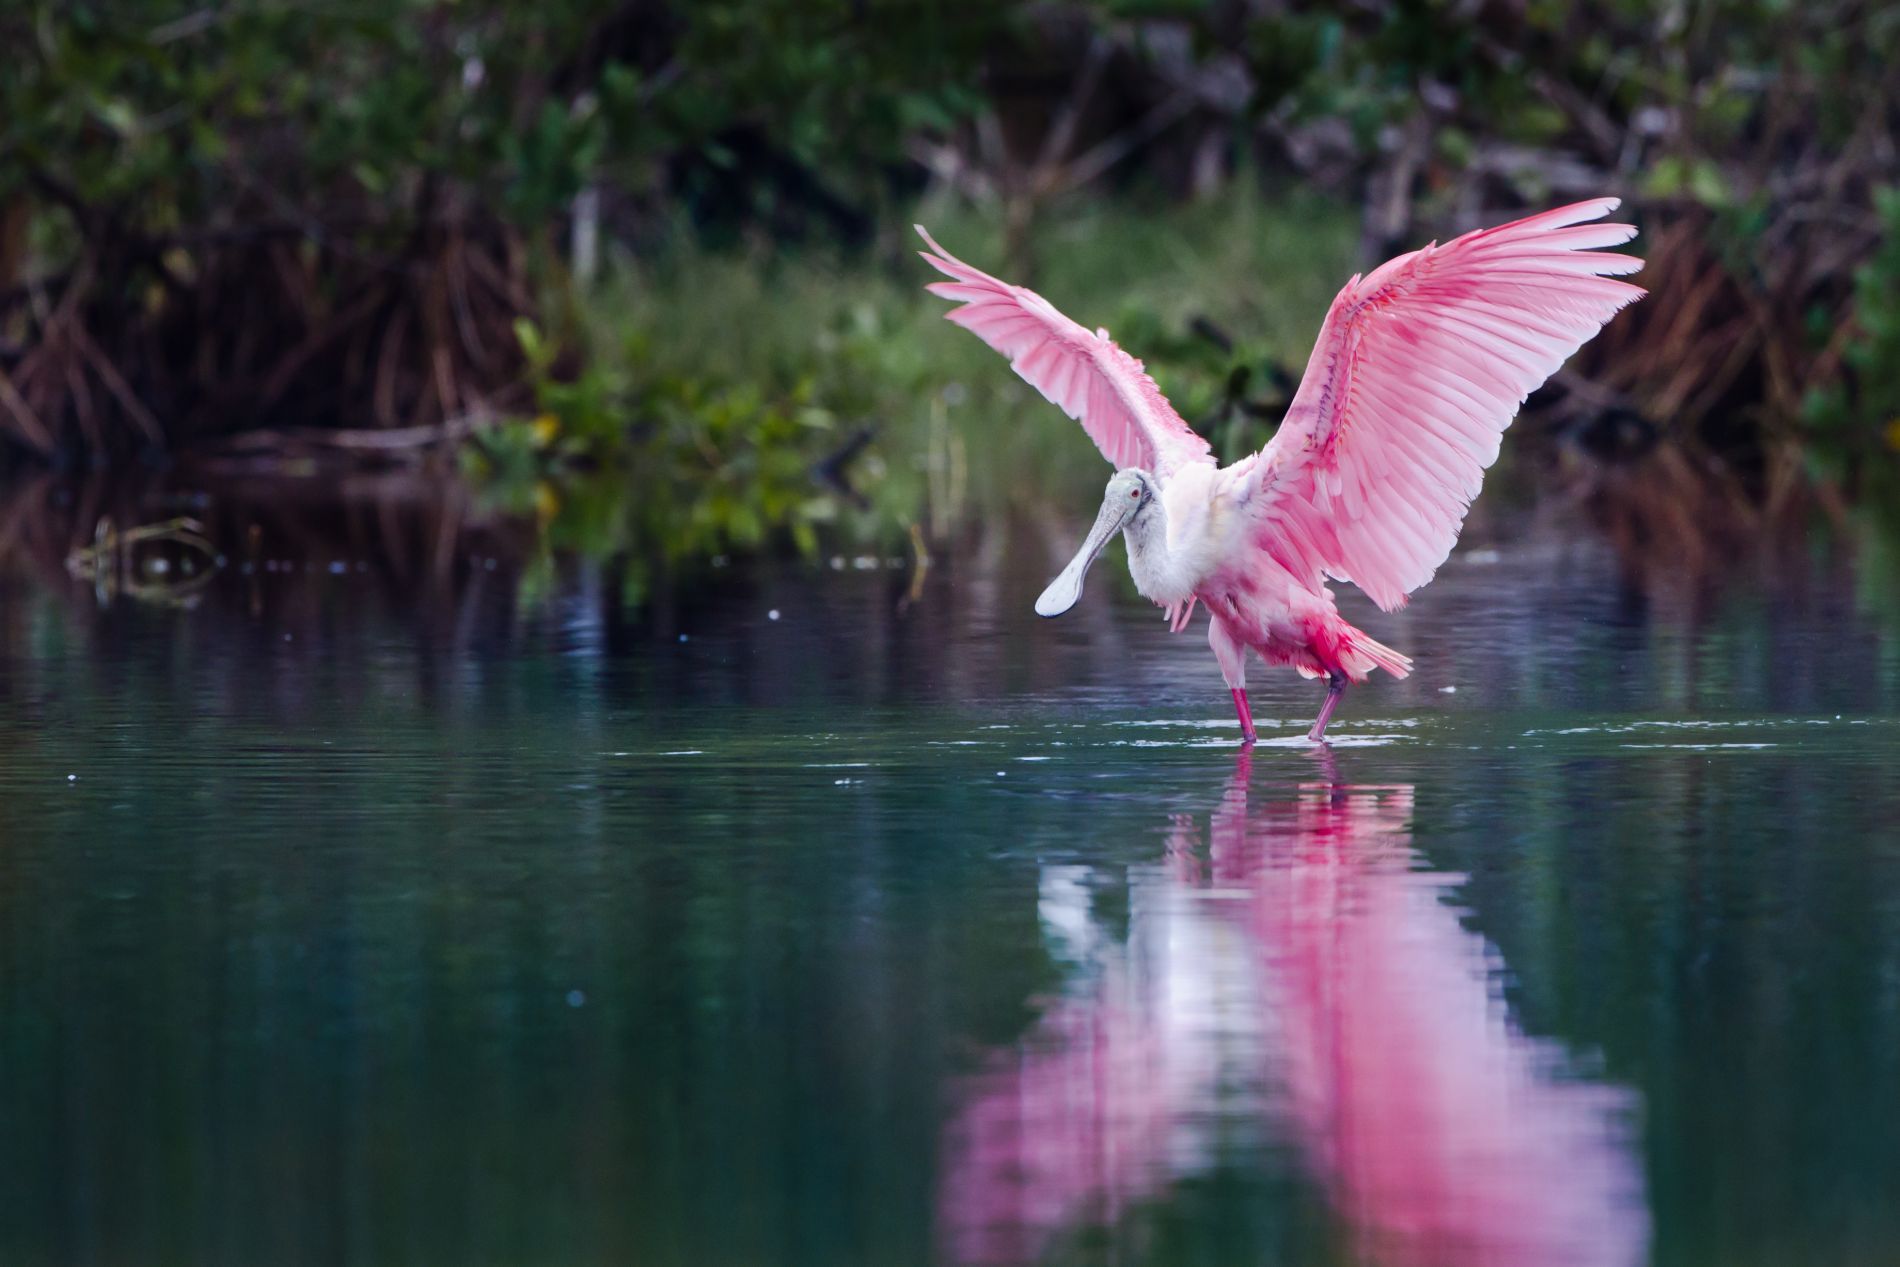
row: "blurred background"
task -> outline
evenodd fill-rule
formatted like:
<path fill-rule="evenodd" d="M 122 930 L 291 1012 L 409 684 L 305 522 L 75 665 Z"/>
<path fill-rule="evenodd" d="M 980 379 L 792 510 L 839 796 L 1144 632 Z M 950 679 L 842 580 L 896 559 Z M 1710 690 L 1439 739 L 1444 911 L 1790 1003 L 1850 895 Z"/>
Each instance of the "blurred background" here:
<path fill-rule="evenodd" d="M 939 540 L 1014 493 L 996 471 L 1092 481 L 1094 458 L 923 295 L 910 223 L 925 219 L 953 251 L 1047 293 L 1087 325 L 1106 324 L 1229 458 L 1261 444 L 1288 398 L 1328 299 L 1348 275 L 1405 248 L 1566 200 L 1615 193 L 1641 227 L 1650 300 L 1620 319 L 1539 397 L 1507 451 L 1513 462 L 1562 459 L 1587 492 L 1616 500 L 1614 531 L 1708 557 L 1713 535 L 1751 540 L 1792 516 L 1880 520 L 1900 443 L 1900 155 L 1895 154 L 1900 16 L 1880 4 L 1107 1 L 1096 3 L 748 0 L 353 5 L 26 0 L 0 17 L 12 61 L 0 101 L 0 462 L 13 489 L 55 472 L 71 522 L 48 524 L 44 494 L 16 493 L 0 551 L 56 563 L 106 517 L 119 528 L 167 518 L 124 488 L 186 471 L 226 499 L 283 479 L 334 492 L 348 475 L 401 473 L 456 496 L 411 494 L 437 534 L 499 533 L 515 572 L 559 549 L 633 558 L 625 599 L 689 561 L 753 550 L 823 556 L 836 541 L 884 554 Z M 355 546 L 393 554 L 416 549 L 394 539 Z"/>
<path fill-rule="evenodd" d="M 1900 7 L 1852 0 L 1092 0 L 7 0 L 0 17 L 0 1249 L 7 1262 L 1320 1263 L 1477 1267 L 1900 1262 L 1900 37 Z M 1394 614 L 1339 586 L 1345 616 L 1419 662 L 1346 698 L 1331 753 L 1305 749 L 1316 688 L 1278 671 L 1251 681 L 1265 742 L 1237 757 L 1226 695 L 1199 632 L 1171 640 L 1113 559 L 1063 622 L 1037 621 L 1032 599 L 1071 552 L 1107 472 L 1093 446 L 930 298 L 913 226 L 1126 346 L 1226 460 L 1273 435 L 1330 300 L 1350 275 L 1429 240 L 1605 193 L 1623 198 L 1648 290 L 1529 402 L 1438 580 Z"/>

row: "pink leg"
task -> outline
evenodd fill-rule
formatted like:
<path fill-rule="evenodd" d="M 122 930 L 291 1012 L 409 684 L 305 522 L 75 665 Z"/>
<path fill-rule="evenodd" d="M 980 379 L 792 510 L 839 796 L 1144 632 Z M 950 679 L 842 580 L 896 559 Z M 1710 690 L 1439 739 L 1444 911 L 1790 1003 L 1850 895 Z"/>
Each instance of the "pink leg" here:
<path fill-rule="evenodd" d="M 1246 693 L 1244 688 L 1233 688 L 1230 692 L 1234 702 L 1243 734 L 1243 742 L 1250 745 L 1258 741 Z"/>
<path fill-rule="evenodd" d="M 1347 680 L 1344 674 L 1337 672 L 1329 674 L 1328 694 L 1316 721 L 1308 734 L 1309 741 L 1323 744 L 1325 728 L 1344 692 Z"/>
<path fill-rule="evenodd" d="M 1246 743 L 1256 743 L 1261 736 L 1254 733 L 1254 710 L 1246 708 L 1246 686 L 1238 686 L 1226 692 L 1233 696 L 1233 709 L 1241 718 L 1241 742 Z"/>
<path fill-rule="evenodd" d="M 1224 680 L 1228 684 L 1242 732 L 1243 742 L 1249 746 L 1258 740 L 1245 688 L 1245 661 L 1247 646 L 1232 630 L 1226 621 L 1216 613 L 1209 621 L 1209 643 L 1220 666 Z"/>

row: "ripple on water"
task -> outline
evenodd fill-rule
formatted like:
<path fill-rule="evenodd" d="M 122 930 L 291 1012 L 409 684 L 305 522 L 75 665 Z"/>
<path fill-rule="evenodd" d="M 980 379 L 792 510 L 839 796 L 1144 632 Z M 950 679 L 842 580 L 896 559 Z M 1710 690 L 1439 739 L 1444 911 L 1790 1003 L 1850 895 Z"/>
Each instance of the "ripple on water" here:
<path fill-rule="evenodd" d="M 1099 746 L 1142 749 L 1239 749 L 1238 738 L 1223 737 L 1215 739 L 1141 739 L 1111 740 Z M 1358 747 L 1385 747 L 1405 742 L 1412 737 L 1393 734 L 1329 734 L 1326 743 L 1335 748 Z M 1302 727 L 1296 734 L 1263 736 L 1256 741 L 1255 748 L 1306 749 L 1315 747 Z"/>
<path fill-rule="evenodd" d="M 1107 727 L 1124 728 L 1161 728 L 1237 730 L 1236 721 L 1231 715 L 1209 719 L 1132 719 L 1108 721 L 1101 724 Z M 1415 728 L 1421 724 L 1419 718 L 1353 718 L 1334 721 L 1333 726 L 1342 727 Z M 1294 719 L 1255 717 L 1256 729 L 1299 727 L 1303 733 L 1311 724 L 1311 718 Z"/>
<path fill-rule="evenodd" d="M 1842 724 L 1866 724 L 1866 719 L 1855 719 L 1845 722 L 1839 716 L 1832 718 L 1669 719 L 1642 719 L 1624 722 L 1607 722 L 1563 728 L 1534 728 L 1522 732 L 1525 737 L 1535 737 L 1625 734 L 1656 730 L 1733 731 L 1785 728 L 1827 727 Z"/>

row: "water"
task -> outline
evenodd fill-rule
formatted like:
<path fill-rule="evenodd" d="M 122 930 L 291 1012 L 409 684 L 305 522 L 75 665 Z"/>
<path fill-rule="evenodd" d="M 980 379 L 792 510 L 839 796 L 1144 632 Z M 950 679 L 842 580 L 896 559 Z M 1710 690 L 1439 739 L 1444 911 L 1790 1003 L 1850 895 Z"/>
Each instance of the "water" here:
<path fill-rule="evenodd" d="M 676 599 L 627 615 L 608 568 L 566 567 L 541 597 L 475 552 L 439 593 L 396 568 L 307 551 L 293 571 L 222 574 L 188 611 L 14 574 L 0 597 L 0 1257 L 11 1263 L 1058 1263 L 1731 1264 L 1900 1260 L 1900 656 L 1866 576 L 1822 548 L 1671 585 L 1648 583 L 1570 511 L 1478 517 L 1462 553 L 1407 614 L 1348 613 L 1420 662 L 1416 677 L 1349 693 L 1328 754 L 1300 742 L 1320 692 L 1284 672 L 1258 678 L 1262 746 L 1242 755 L 1201 629 L 1171 639 L 1157 612 L 1098 580 L 1070 619 L 1040 623 L 1028 609 L 1068 539 L 1016 527 L 948 552 L 915 588 L 908 563 L 707 570 Z"/>

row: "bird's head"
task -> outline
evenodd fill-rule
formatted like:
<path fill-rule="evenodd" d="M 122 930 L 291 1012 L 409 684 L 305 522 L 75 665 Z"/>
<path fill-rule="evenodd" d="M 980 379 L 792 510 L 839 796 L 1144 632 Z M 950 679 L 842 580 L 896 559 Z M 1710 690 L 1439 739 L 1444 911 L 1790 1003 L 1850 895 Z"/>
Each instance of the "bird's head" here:
<path fill-rule="evenodd" d="M 1125 529 L 1151 510 L 1158 492 L 1153 475 L 1138 468 L 1128 468 L 1115 473 L 1106 486 L 1104 499 L 1095 521 L 1076 555 L 1044 591 L 1035 604 L 1036 613 L 1045 617 L 1059 616 L 1070 609 L 1080 597 L 1083 579 L 1089 567 L 1117 532 Z"/>

